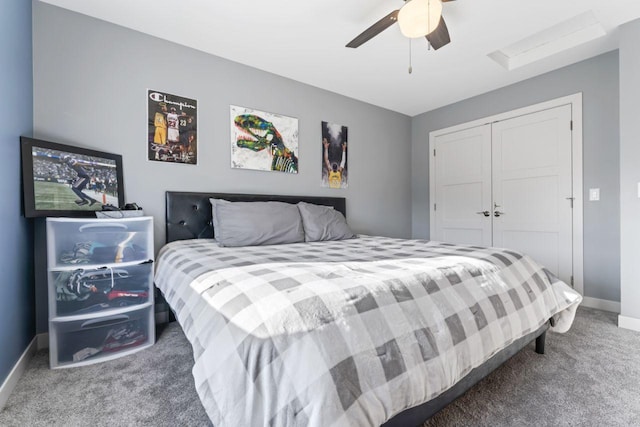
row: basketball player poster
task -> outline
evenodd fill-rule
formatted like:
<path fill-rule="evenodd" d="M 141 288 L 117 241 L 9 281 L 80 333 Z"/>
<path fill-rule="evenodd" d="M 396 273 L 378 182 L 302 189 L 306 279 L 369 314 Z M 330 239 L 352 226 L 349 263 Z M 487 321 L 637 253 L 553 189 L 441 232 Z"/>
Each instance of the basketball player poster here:
<path fill-rule="evenodd" d="M 147 96 L 148 106 L 148 160 L 189 164 L 197 164 L 197 100 L 192 99 L 154 90 L 148 90 Z"/>
<path fill-rule="evenodd" d="M 348 187 L 348 165 L 347 161 L 348 143 L 348 127 L 322 121 L 322 177 L 321 186 L 337 189 Z"/>

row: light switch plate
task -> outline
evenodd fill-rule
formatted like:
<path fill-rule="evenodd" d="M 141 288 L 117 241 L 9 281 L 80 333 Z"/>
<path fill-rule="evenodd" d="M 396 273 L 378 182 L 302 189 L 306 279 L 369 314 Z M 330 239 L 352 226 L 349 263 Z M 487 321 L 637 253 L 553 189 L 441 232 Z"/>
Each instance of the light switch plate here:
<path fill-rule="evenodd" d="M 599 201 L 600 199 L 600 189 L 598 188 L 593 188 L 589 189 L 589 200 L 592 201 Z"/>

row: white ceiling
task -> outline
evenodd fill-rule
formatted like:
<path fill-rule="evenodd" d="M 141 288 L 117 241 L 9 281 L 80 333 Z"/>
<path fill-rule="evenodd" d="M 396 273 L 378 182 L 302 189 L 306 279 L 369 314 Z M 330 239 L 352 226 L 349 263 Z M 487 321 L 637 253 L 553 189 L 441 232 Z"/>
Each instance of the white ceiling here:
<path fill-rule="evenodd" d="M 395 25 L 357 49 L 344 48 L 345 44 L 386 14 L 402 6 L 402 0 L 153 0 L 40 0 L 48 3 L 94 17 L 353 98 L 412 116 L 547 72 L 617 48 L 617 26 L 640 17 L 640 0 L 459 0 L 444 4 L 443 11 L 453 42 L 437 51 L 428 51 L 425 39 L 414 39 L 411 44 L 413 74 L 408 73 L 410 43 Z M 506 71 L 486 55 L 551 26 L 591 10 L 607 31 L 606 36 L 515 70 Z"/>

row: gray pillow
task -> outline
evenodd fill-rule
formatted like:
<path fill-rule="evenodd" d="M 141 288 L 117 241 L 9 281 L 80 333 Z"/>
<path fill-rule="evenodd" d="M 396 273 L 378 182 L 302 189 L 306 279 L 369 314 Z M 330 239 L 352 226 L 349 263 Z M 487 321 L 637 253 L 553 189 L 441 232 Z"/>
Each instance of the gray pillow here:
<path fill-rule="evenodd" d="M 282 244 L 304 242 L 304 231 L 300 214 L 296 206 L 288 203 L 278 202 L 231 202 L 220 199 L 210 199 L 212 206 L 213 220 L 215 239 L 221 246 L 232 247 Z"/>
<path fill-rule="evenodd" d="M 311 204 L 300 201 L 297 205 L 301 215 L 304 228 L 305 241 L 309 242 L 318 241 L 343 240 L 357 237 L 349 228 L 343 215 L 332 207 Z"/>

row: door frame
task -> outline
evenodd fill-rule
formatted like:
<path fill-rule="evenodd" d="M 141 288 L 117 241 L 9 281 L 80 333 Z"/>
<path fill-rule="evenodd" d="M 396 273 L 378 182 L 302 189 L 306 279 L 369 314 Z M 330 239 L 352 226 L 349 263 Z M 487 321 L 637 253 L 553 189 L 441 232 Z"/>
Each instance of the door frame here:
<path fill-rule="evenodd" d="M 571 134 L 572 142 L 572 195 L 573 199 L 572 222 L 572 255 L 574 288 L 582 295 L 584 290 L 583 249 L 583 205 L 584 201 L 583 194 L 583 151 L 582 92 L 575 94 L 524 107 L 441 129 L 429 132 L 429 200 L 430 236 L 435 232 L 435 163 L 434 154 L 435 138 L 440 136 L 474 127 L 480 126 L 566 105 L 570 105 L 573 125 Z"/>

